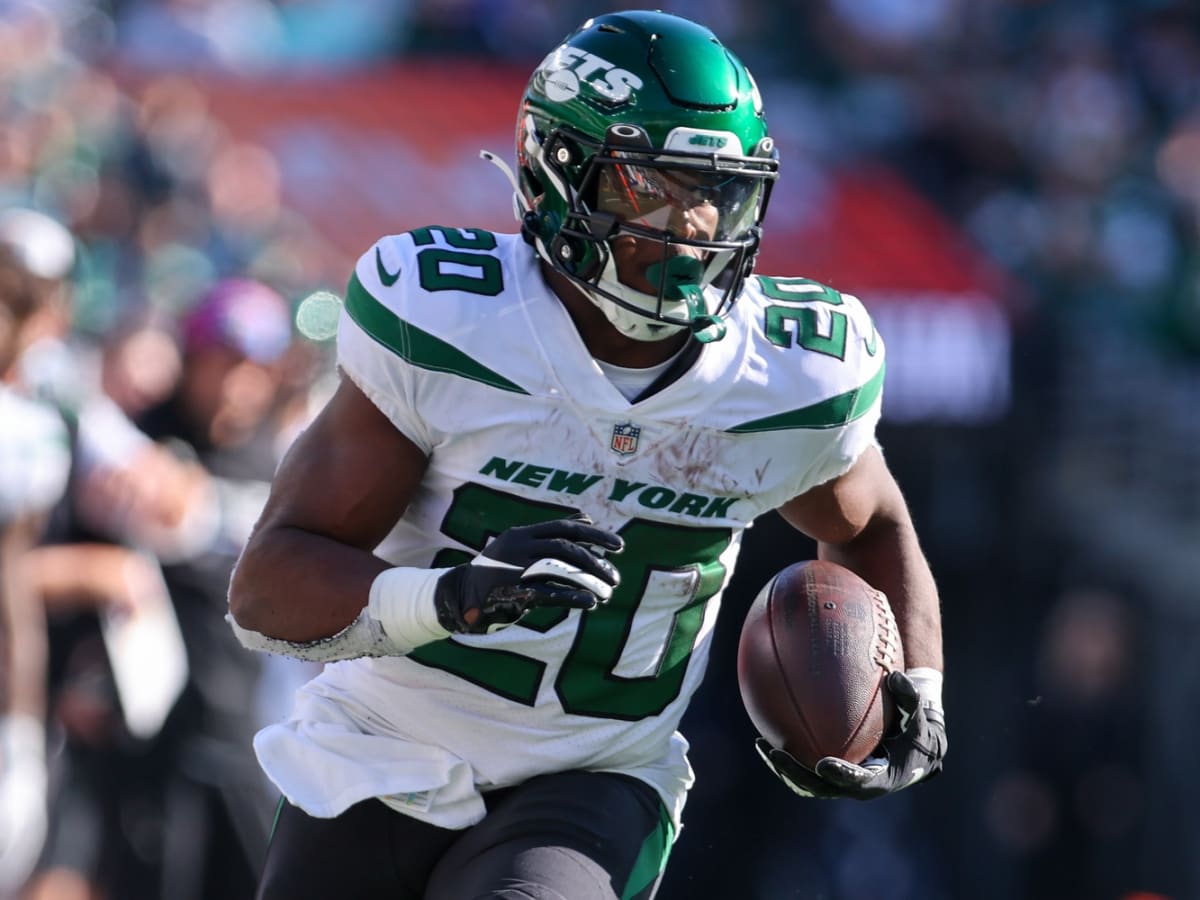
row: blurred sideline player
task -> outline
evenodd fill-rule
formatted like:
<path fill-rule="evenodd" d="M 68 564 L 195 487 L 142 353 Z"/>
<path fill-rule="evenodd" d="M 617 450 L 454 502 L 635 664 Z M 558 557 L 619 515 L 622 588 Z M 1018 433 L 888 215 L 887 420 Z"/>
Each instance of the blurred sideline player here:
<path fill-rule="evenodd" d="M 821 556 L 847 565 L 890 596 L 912 670 L 890 683 L 906 714 L 880 760 L 862 767 L 829 758 L 811 772 L 774 747 L 759 749 L 784 782 L 806 796 L 870 798 L 903 788 L 939 770 L 946 745 L 940 706 L 942 658 L 938 597 L 904 502 L 874 440 L 884 372 L 884 345 L 859 301 L 803 278 L 750 275 L 778 159 L 751 74 L 706 28 L 658 12 L 625 12 L 590 19 L 550 53 L 533 74 L 518 116 L 516 187 L 521 235 L 437 226 L 383 238 L 361 257 L 351 280 L 339 334 L 340 387 L 282 463 L 266 508 L 233 576 L 229 602 L 236 632 L 252 648 L 332 663 L 299 693 L 291 718 L 256 737 L 257 757 L 284 796 L 258 897 L 490 897 L 649 898 L 657 889 L 693 777 L 678 723 L 703 674 L 713 623 L 746 526 L 771 509 L 819 542 Z"/>
<path fill-rule="evenodd" d="M 37 591 L 30 581 L 27 556 L 39 536 L 47 514 L 64 491 L 71 464 L 66 429 L 57 412 L 23 395 L 14 384 L 13 369 L 24 328 L 37 311 L 42 298 L 38 285 L 11 249 L 0 244 L 0 897 L 12 897 L 33 868 L 45 836 L 47 819 L 45 737 L 47 646 L 45 617 Z"/>
<path fill-rule="evenodd" d="M 71 332 L 74 239 L 63 225 L 35 210 L 11 209 L 0 214 L 0 245 L 9 248 L 41 300 L 20 325 L 8 375 L 24 392 L 42 399 L 64 428 L 73 468 L 67 493 L 37 545 L 22 552 L 23 575 L 50 615 L 50 703 L 55 739 L 46 843 L 27 896 L 57 898 L 143 894 L 173 881 L 172 897 L 215 895 L 239 878 L 249 894 L 265 846 L 271 808 L 247 745 L 261 714 L 254 701 L 260 664 L 240 651 L 223 621 L 229 571 L 264 500 L 275 458 L 259 460 L 239 477 L 215 477 L 208 468 L 216 462 L 194 445 L 184 453 L 173 418 L 174 384 L 154 407 L 155 420 L 138 422 L 110 395 L 90 347 L 80 347 Z M 171 605 L 179 616 L 189 653 L 190 686 L 159 732 L 131 734 L 124 723 L 97 611 L 135 617 L 153 603 Z M 272 303 L 265 318 L 260 308 L 210 316 L 202 335 L 192 325 L 216 307 L 204 306 L 182 321 L 185 347 L 174 380 L 180 393 L 224 384 L 212 361 L 239 371 L 236 345 L 269 331 L 270 353 L 278 357 L 291 338 L 286 301 L 269 292 Z M 232 389 L 219 388 L 214 416 L 232 405 L 238 429 L 248 431 L 268 414 L 274 388 L 253 389 L 243 376 Z M 127 835 L 140 829 L 162 831 L 161 848 L 136 847 Z M 258 405 L 252 416 L 245 413 L 248 395 Z M 151 658 L 146 677 L 155 677 Z M 242 355 L 259 357 L 257 347 Z"/>
<path fill-rule="evenodd" d="M 109 747 L 127 740 L 115 700 L 110 697 L 108 667 L 101 639 L 98 613 L 134 614 L 154 593 L 161 598 L 161 573 L 153 554 L 185 551 L 187 512 L 207 492 L 203 471 L 173 461 L 168 451 L 146 438 L 99 388 L 86 349 L 77 345 L 71 333 L 76 245 L 70 231 L 46 213 L 31 209 L 11 208 L 0 214 L 0 243 L 35 289 L 37 302 L 17 331 L 4 375 L 15 391 L 36 401 L 58 421 L 71 472 L 65 489 L 36 541 L 21 553 L 23 583 L 50 616 L 45 627 L 49 666 L 42 676 L 54 746 L 45 846 L 29 889 L 29 896 L 87 897 L 100 885 L 99 869 L 118 855 L 98 850 L 102 842 L 122 840 L 121 831 L 79 815 L 94 799 L 96 792 L 79 790 L 72 780 L 71 742 Z M 89 773 L 90 784 L 118 791 L 112 768 L 99 768 Z"/>

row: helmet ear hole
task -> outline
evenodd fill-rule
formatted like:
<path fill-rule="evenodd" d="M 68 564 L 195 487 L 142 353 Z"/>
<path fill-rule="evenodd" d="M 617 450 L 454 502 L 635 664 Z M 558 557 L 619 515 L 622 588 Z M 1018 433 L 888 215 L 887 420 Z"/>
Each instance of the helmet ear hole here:
<path fill-rule="evenodd" d="M 555 131 L 546 141 L 543 150 L 546 160 L 560 168 L 565 168 L 579 164 L 583 155 L 580 150 L 575 144 L 564 137 L 561 132 Z"/>

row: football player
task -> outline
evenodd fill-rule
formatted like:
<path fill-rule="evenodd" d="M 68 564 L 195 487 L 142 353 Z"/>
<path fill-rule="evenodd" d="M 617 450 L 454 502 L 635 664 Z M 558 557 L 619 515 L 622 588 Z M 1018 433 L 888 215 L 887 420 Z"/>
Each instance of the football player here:
<path fill-rule="evenodd" d="M 66 427 L 56 411 L 23 395 L 15 384 L 15 362 L 27 336 L 24 332 L 46 301 L 45 291 L 22 259 L 0 239 L 0 896 L 15 895 L 33 868 L 47 831 L 47 778 L 45 729 L 48 652 L 45 617 L 41 599 L 27 571 L 27 555 L 39 537 L 48 514 L 65 489 L 71 465 Z"/>
<path fill-rule="evenodd" d="M 436 225 L 381 239 L 360 258 L 348 288 L 338 339 L 341 386 L 284 460 L 260 522 L 232 578 L 232 626 L 247 647 L 331 663 L 299 693 L 290 719 L 261 731 L 254 744 L 260 763 L 284 795 L 259 897 L 493 897 L 649 898 L 659 884 L 692 777 L 678 723 L 703 674 L 715 618 L 746 527 L 770 509 L 819 542 L 821 556 L 848 566 L 891 597 L 911 668 L 892 685 L 905 713 L 903 725 L 868 766 L 830 759 L 812 772 L 769 745 L 759 749 L 784 782 L 806 796 L 872 797 L 902 788 L 939 770 L 946 743 L 940 708 L 941 635 L 937 594 L 904 502 L 874 440 L 884 374 L 884 346 L 860 301 L 807 279 L 752 274 L 762 220 L 779 167 L 757 87 L 744 65 L 699 24 L 659 12 L 621 12 L 589 19 L 536 67 L 519 108 L 515 184 L 520 234 Z"/>

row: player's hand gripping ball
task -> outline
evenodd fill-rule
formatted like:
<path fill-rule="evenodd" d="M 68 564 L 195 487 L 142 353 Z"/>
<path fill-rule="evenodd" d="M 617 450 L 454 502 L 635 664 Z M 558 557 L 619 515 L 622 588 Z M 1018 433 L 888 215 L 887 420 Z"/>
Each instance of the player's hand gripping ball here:
<path fill-rule="evenodd" d="M 900 711 L 887 684 L 893 672 L 906 681 L 903 671 L 903 653 L 895 620 L 886 597 L 848 569 L 828 561 L 807 561 L 784 568 L 764 587 L 752 605 L 742 629 L 738 653 L 738 678 L 744 705 L 761 736 L 757 748 L 770 768 L 793 790 L 805 796 L 832 797 L 855 796 L 865 777 L 875 777 L 886 760 L 876 758 L 887 736 L 900 725 Z M 833 770 L 828 767 L 840 763 L 851 768 Z"/>

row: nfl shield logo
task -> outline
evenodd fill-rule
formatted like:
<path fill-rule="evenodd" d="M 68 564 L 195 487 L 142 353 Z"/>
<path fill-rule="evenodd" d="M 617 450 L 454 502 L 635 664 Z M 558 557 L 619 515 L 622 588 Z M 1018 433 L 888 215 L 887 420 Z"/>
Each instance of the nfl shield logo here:
<path fill-rule="evenodd" d="M 640 432 L 640 427 L 628 422 L 615 425 L 613 429 L 610 444 L 612 450 L 621 455 L 629 455 L 636 451 Z"/>

